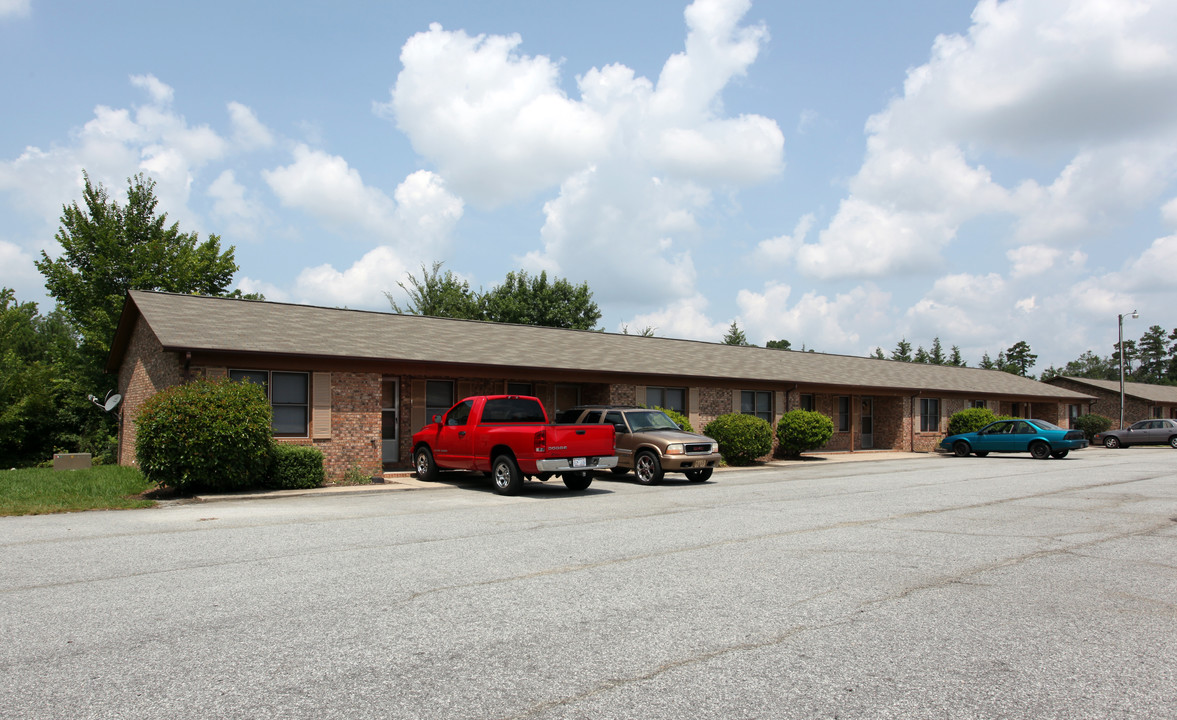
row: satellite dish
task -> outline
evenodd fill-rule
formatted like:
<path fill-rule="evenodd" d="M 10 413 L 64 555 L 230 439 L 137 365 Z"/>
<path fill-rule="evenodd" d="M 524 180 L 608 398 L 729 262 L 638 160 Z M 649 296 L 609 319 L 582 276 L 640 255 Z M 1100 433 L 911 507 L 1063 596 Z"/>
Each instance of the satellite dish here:
<path fill-rule="evenodd" d="M 103 408 L 107 412 L 111 411 L 122 401 L 122 396 L 116 393 L 108 397 Z"/>

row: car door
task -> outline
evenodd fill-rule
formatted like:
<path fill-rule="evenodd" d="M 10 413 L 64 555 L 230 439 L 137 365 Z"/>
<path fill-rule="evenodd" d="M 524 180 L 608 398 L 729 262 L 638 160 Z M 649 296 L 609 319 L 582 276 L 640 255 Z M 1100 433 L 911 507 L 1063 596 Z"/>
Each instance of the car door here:
<path fill-rule="evenodd" d="M 1012 426 L 1007 420 L 990 424 L 977 434 L 973 449 L 984 452 L 1009 452 L 1009 432 Z"/>
<path fill-rule="evenodd" d="M 610 410 L 606 412 L 603 420 L 604 424 L 612 425 L 615 430 L 615 450 L 618 456 L 618 466 L 623 467 L 633 467 L 634 437 L 630 432 L 622 412 Z"/>
<path fill-rule="evenodd" d="M 1009 444 L 1011 451 L 1018 452 L 1022 452 L 1028 450 L 1031 441 L 1037 433 L 1037 429 L 1029 423 L 1021 420 L 1011 422 L 1012 426 L 1009 437 L 1010 439 Z"/>
<path fill-rule="evenodd" d="M 445 415 L 438 435 L 436 453 L 439 463 L 447 467 L 457 469 L 473 469 L 472 440 L 469 423 L 473 400 L 466 400 L 452 407 Z"/>

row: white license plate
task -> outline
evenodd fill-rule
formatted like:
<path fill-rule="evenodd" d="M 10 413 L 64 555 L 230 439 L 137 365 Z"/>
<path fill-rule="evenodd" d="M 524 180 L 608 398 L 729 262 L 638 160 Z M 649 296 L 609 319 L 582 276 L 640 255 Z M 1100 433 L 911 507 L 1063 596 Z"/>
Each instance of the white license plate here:
<path fill-rule="evenodd" d="M 587 459 L 583 457 L 572 458 L 572 467 L 577 468 L 587 467 Z"/>

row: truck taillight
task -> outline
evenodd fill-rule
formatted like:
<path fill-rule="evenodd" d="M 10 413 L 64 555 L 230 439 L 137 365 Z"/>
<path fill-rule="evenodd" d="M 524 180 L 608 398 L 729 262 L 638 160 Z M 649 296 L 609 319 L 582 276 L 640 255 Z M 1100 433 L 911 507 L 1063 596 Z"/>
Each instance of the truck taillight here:
<path fill-rule="evenodd" d="M 547 447 L 546 434 L 546 430 L 540 430 L 534 433 L 534 446 L 536 454 L 541 454 L 545 452 Z"/>

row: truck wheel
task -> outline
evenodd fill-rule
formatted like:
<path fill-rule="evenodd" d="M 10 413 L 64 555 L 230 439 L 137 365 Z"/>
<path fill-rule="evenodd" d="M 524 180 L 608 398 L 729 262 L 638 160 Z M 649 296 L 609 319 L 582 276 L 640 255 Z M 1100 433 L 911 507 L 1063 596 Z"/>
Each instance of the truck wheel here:
<path fill-rule="evenodd" d="M 704 482 L 710 478 L 713 472 L 713 468 L 705 468 L 703 469 L 687 470 L 683 472 L 690 482 Z"/>
<path fill-rule="evenodd" d="M 414 464 L 418 479 L 424 482 L 431 482 L 436 481 L 438 474 L 438 470 L 431 452 L 428 447 L 421 447 L 414 453 Z"/>
<path fill-rule="evenodd" d="M 563 482 L 569 490 L 578 491 L 582 491 L 588 488 L 592 481 L 592 476 L 587 472 L 572 472 L 563 474 Z"/>
<path fill-rule="evenodd" d="M 663 478 L 663 472 L 660 461 L 656 455 L 649 451 L 642 451 L 636 456 L 634 464 L 634 469 L 636 477 L 639 483 L 645 485 L 655 485 L 660 483 Z"/>
<path fill-rule="evenodd" d="M 494 491 L 501 495 L 515 495 L 520 491 L 523 481 L 521 473 L 513 458 L 508 455 L 500 455 L 492 462 L 492 476 Z"/>

